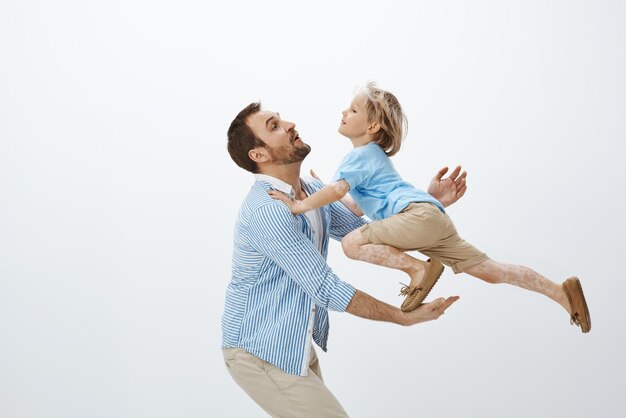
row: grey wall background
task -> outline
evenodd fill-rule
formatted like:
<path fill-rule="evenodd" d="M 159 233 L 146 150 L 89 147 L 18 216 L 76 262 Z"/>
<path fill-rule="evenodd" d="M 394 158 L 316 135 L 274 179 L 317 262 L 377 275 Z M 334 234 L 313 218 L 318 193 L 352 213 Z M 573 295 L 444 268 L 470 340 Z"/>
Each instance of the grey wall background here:
<path fill-rule="evenodd" d="M 264 413 L 231 381 L 221 360 L 219 322 L 230 269 L 231 233 L 238 206 L 252 183 L 252 176 L 235 167 L 225 151 L 225 131 L 236 112 L 255 99 L 293 122 L 314 150 L 303 166 L 329 179 L 350 144 L 336 132 L 341 110 L 349 103 L 354 87 L 371 79 L 397 94 L 409 118 L 409 138 L 394 163 L 406 179 L 424 188 L 439 166 L 461 164 L 469 171 L 469 193 L 449 211 L 462 235 L 497 260 L 526 264 L 558 281 L 577 274 L 582 280 L 592 313 L 593 331 L 585 336 L 569 324 L 565 311 L 545 298 L 506 286 L 491 286 L 447 270 L 431 297 L 461 295 L 461 300 L 438 321 L 407 329 L 333 313 L 329 353 L 320 355 L 326 381 L 353 417 L 412 416 L 447 417 L 622 417 L 625 335 L 623 316 L 625 211 L 623 161 L 626 106 L 626 5 L 620 1 L 420 1 L 412 3 L 363 1 L 298 3 L 283 1 L 233 3 L 197 1 L 27 1 L 0 1 L 0 417 L 261 417 Z M 402 274 L 346 259 L 335 242 L 328 261 L 338 274 L 361 289 L 395 305 Z"/>

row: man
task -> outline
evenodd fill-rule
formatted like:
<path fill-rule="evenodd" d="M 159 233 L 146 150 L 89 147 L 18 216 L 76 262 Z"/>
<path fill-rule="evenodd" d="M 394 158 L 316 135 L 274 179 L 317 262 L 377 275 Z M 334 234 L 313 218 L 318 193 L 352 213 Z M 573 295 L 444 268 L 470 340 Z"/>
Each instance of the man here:
<path fill-rule="evenodd" d="M 232 278 L 227 288 L 225 308 L 222 320 L 223 342 L 222 346 L 226 365 L 235 382 L 270 415 L 278 417 L 347 417 L 346 411 L 324 384 L 312 340 L 325 351 L 328 335 L 328 310 L 343 311 L 368 319 L 395 323 L 406 326 L 436 319 L 459 297 L 441 298 L 423 305 L 411 312 L 403 312 L 356 289 L 336 276 L 325 261 L 329 236 L 339 240 L 353 230 L 366 223 L 340 202 L 294 217 L 286 206 L 270 197 L 267 192 L 275 188 L 300 200 L 324 186 L 318 181 L 306 181 L 300 178 L 301 165 L 311 148 L 301 140 L 293 123 L 281 119 L 278 113 L 263 110 L 259 103 L 253 103 L 241 111 L 233 121 L 228 131 L 228 150 L 235 163 L 256 175 L 256 181 L 242 205 L 236 224 L 234 238 Z M 459 168 L 447 178 L 441 179 L 447 169 L 441 169 L 427 190 L 445 206 L 452 204 L 465 193 L 465 173 L 459 176 Z"/>

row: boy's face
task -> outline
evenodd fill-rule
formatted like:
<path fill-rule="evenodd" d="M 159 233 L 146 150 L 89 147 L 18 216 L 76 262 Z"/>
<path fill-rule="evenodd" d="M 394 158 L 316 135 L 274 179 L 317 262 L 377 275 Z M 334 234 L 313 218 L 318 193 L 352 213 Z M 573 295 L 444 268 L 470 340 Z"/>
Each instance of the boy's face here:
<path fill-rule="evenodd" d="M 350 104 L 350 106 L 342 112 L 342 118 L 341 123 L 338 129 L 339 133 L 351 139 L 358 138 L 366 135 L 369 124 L 367 118 L 366 106 L 367 98 L 363 92 L 355 96 Z"/>

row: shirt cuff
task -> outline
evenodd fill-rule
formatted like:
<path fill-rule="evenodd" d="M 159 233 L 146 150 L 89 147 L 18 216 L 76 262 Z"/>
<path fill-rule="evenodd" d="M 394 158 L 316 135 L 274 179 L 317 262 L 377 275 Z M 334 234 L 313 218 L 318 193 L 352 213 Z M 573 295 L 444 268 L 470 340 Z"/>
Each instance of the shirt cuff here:
<path fill-rule="evenodd" d="M 351 285 L 340 280 L 339 279 L 334 290 L 333 296 L 330 300 L 328 305 L 328 309 L 340 312 L 344 312 L 357 290 Z"/>

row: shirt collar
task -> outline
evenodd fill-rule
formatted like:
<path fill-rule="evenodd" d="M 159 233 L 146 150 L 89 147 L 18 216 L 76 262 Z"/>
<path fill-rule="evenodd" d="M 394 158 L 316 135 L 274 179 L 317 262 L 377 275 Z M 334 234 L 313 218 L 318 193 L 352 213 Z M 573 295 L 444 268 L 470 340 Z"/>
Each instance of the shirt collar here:
<path fill-rule="evenodd" d="M 291 195 L 293 194 L 293 190 L 292 186 L 285 182 L 277 178 L 265 174 L 261 174 L 257 173 L 255 176 L 256 181 L 263 181 L 268 183 L 274 188 L 286 194 Z"/>

